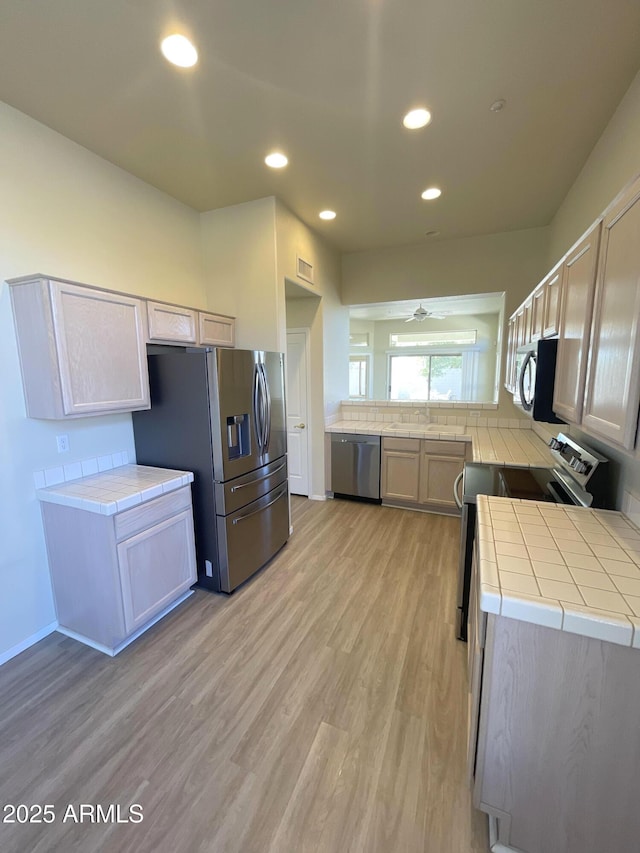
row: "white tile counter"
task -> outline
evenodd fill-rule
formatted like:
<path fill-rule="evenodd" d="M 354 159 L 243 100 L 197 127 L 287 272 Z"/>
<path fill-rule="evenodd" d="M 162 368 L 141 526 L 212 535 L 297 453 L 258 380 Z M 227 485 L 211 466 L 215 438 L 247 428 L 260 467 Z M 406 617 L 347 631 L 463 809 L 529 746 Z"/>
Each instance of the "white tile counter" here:
<path fill-rule="evenodd" d="M 478 496 L 478 543 L 480 594 L 480 607 L 482 611 L 640 649 L 640 531 L 618 512 L 504 498 Z"/>
<path fill-rule="evenodd" d="M 187 485 L 193 481 L 193 473 L 133 464 L 129 464 L 53 486 L 37 489 L 36 494 L 39 500 L 77 508 L 100 514 L 109 516 Z"/>
<path fill-rule="evenodd" d="M 435 429 L 427 431 L 418 423 L 405 423 L 406 429 L 397 429 L 389 430 L 389 424 L 381 421 L 347 420 L 339 420 L 324 428 L 330 433 L 334 432 L 379 435 L 383 437 L 407 437 L 419 439 L 453 440 L 473 443 L 473 462 L 520 467 L 553 467 L 555 463 L 547 446 L 531 428 L 478 427 L 464 426 L 463 434 L 455 434 L 447 430 L 447 425 L 440 425 L 440 430 Z"/>

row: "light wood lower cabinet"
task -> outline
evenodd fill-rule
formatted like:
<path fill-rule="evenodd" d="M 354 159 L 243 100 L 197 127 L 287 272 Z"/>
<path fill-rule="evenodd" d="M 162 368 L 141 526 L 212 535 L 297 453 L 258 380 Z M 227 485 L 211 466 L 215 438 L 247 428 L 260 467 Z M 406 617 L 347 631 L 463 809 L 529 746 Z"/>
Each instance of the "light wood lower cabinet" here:
<path fill-rule="evenodd" d="M 457 512 L 457 506 L 454 499 L 453 492 L 454 482 L 463 469 L 465 446 L 450 442 L 423 442 L 423 444 L 440 444 L 454 445 L 453 448 L 439 450 L 423 449 L 420 461 L 420 479 L 419 500 L 420 504 L 428 504 L 443 510 Z"/>
<path fill-rule="evenodd" d="M 186 592 L 197 580 L 190 486 L 187 486 L 112 516 L 108 516 L 50 503 L 41 503 L 58 620 L 61 630 L 109 654 L 115 654 L 129 638 Z"/>
<path fill-rule="evenodd" d="M 398 502 L 436 511 L 458 513 L 453 494 L 454 481 L 463 468 L 467 444 L 455 441 L 402 438 L 382 438 L 381 498 L 387 502 Z"/>
<path fill-rule="evenodd" d="M 640 779 L 640 728 L 637 721 L 637 709 L 640 705 L 640 654 L 638 650 L 500 616 L 479 614 L 486 622 L 486 640 L 482 649 L 482 622 L 471 616 L 479 611 L 470 608 L 470 639 L 469 742 L 469 766 L 475 806 L 494 818 L 500 850 L 527 853 L 599 853 L 603 851 L 636 850 L 640 836 L 640 812 L 635 801 Z"/>
<path fill-rule="evenodd" d="M 407 438 L 382 438 L 381 477 L 381 498 L 386 499 L 418 503 L 419 494 L 420 440 Z"/>

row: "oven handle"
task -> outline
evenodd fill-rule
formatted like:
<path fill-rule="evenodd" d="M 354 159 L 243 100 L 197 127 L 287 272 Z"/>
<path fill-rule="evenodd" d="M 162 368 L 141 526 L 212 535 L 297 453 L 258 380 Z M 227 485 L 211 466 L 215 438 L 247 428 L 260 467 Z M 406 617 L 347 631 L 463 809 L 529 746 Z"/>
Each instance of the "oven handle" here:
<path fill-rule="evenodd" d="M 462 482 L 464 471 L 461 471 L 456 478 L 454 482 L 453 488 L 453 492 L 454 500 L 458 508 L 458 509 L 462 510 L 462 506 L 463 506 L 461 490 L 459 487 Z"/>

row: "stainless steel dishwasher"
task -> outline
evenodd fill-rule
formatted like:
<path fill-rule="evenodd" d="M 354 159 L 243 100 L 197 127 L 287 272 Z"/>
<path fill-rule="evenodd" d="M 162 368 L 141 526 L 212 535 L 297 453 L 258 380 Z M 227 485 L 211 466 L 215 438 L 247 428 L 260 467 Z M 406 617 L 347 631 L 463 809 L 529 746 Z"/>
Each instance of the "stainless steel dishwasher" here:
<path fill-rule="evenodd" d="M 331 488 L 335 495 L 376 501 L 380 502 L 380 436 L 343 433 L 331 433 Z"/>

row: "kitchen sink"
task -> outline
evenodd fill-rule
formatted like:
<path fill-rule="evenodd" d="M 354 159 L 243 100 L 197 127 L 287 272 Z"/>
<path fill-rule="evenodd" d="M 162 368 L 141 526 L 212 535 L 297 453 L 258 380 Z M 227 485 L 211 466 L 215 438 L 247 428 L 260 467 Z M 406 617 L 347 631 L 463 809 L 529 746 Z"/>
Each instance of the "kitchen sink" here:
<path fill-rule="evenodd" d="M 409 423 L 391 423 L 383 428 L 383 432 L 393 432 L 430 433 L 446 433 L 454 435 L 462 435 L 465 431 L 465 427 L 461 425 L 438 424 L 434 423 L 429 424 Z"/>

